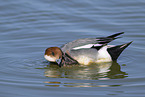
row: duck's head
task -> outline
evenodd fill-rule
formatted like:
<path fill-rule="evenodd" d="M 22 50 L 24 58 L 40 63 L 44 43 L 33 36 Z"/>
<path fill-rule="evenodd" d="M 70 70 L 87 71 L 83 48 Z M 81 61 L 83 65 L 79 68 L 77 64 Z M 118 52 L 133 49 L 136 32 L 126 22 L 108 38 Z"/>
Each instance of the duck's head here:
<path fill-rule="evenodd" d="M 62 61 L 62 57 L 63 53 L 59 47 L 49 47 L 51 48 L 47 48 L 45 51 L 44 58 L 50 62 L 53 62 L 58 63 L 59 67 L 61 65 Z"/>
<path fill-rule="evenodd" d="M 69 51 L 67 55 L 66 51 L 64 54 L 62 51 L 59 47 L 49 47 L 51 48 L 47 48 L 45 51 L 44 57 L 47 61 L 52 62 L 53 62 L 57 63 L 60 67 L 63 66 L 74 64 L 78 64 L 78 62 L 69 55 Z"/>

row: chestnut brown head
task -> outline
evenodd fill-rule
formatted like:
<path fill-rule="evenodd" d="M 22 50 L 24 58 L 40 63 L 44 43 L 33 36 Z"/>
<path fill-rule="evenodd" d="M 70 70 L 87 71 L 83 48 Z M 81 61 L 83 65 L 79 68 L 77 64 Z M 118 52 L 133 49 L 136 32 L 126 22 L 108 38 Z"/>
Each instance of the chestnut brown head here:
<path fill-rule="evenodd" d="M 60 48 L 58 47 L 49 47 L 51 48 L 47 48 L 45 51 L 45 53 L 44 58 L 50 62 L 55 62 L 59 64 L 60 64 L 62 58 L 62 54 L 63 54 Z"/>

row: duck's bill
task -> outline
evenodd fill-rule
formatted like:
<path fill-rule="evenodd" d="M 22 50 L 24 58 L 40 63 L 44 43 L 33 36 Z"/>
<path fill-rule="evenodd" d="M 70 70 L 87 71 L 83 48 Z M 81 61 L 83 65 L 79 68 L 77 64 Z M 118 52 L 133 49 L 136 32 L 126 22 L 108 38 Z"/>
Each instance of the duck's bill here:
<path fill-rule="evenodd" d="M 61 59 L 57 59 L 56 61 L 59 66 L 61 65 Z"/>

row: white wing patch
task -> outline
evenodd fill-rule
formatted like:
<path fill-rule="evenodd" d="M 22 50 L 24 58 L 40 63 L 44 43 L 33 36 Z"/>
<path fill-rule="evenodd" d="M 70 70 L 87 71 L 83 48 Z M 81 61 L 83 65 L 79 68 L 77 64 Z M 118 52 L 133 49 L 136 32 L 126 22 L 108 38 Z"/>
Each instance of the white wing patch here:
<path fill-rule="evenodd" d="M 88 44 L 86 45 L 85 45 L 77 47 L 71 48 L 74 50 L 82 49 L 94 47 L 92 46 L 102 46 L 102 44 Z"/>

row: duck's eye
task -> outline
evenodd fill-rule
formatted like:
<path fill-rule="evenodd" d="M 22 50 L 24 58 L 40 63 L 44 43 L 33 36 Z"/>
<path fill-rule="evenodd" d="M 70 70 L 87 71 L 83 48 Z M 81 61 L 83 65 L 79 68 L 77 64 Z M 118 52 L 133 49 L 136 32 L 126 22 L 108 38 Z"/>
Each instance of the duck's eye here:
<path fill-rule="evenodd" d="M 52 53 L 53 57 L 55 55 L 53 51 Z"/>

